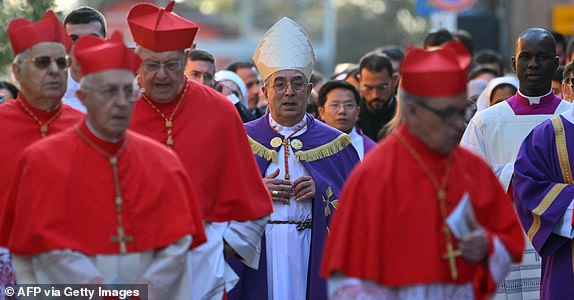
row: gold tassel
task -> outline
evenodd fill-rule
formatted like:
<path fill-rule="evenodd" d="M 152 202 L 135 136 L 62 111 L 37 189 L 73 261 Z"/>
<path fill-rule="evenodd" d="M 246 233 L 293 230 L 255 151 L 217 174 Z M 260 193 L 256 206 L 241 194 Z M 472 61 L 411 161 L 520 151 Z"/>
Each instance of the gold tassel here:
<path fill-rule="evenodd" d="M 327 157 L 334 155 L 339 152 L 352 143 L 350 136 L 344 133 L 343 133 L 335 139 L 328 143 L 313 149 L 308 150 L 304 151 L 299 151 L 295 153 L 296 156 L 296 160 L 309 162 L 318 160 Z"/>
<path fill-rule="evenodd" d="M 249 141 L 252 151 L 255 155 L 260 157 L 268 161 L 271 160 L 274 162 L 278 162 L 278 152 L 267 148 L 253 139 L 249 136 L 248 137 Z"/>

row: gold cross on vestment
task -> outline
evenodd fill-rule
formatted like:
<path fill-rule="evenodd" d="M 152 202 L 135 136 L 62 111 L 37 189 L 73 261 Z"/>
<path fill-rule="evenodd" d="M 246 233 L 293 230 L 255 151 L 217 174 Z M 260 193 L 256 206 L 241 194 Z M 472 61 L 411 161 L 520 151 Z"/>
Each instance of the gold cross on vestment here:
<path fill-rule="evenodd" d="M 462 253 L 458 250 L 454 250 L 453 246 L 449 238 L 450 234 L 449 235 L 449 230 L 445 225 L 446 247 L 446 252 L 442 257 L 442 259 L 448 260 L 452 280 L 457 280 L 458 276 L 458 272 L 456 264 L 456 257 L 460 256 L 461 254 Z"/>
<path fill-rule="evenodd" d="M 44 137 L 46 136 L 48 132 L 48 128 L 47 124 L 43 124 L 40 128 L 41 136 Z"/>
<path fill-rule="evenodd" d="M 118 234 L 118 236 L 112 236 L 110 240 L 114 243 L 119 243 L 120 245 L 120 253 L 125 254 L 127 254 L 127 249 L 126 242 L 132 242 L 134 237 L 130 236 L 126 236 L 124 230 L 125 229 L 121 226 L 117 228 Z"/>

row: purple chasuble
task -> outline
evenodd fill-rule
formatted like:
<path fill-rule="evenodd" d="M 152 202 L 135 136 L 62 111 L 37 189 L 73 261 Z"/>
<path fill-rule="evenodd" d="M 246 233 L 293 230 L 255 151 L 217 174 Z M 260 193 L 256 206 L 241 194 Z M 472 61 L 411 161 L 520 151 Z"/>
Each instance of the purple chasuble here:
<path fill-rule="evenodd" d="M 329 222 L 335 209 L 336 203 L 343 187 L 344 182 L 353 168 L 359 161 L 358 155 L 348 138 L 348 144 L 331 155 L 312 161 L 300 160 L 315 182 L 316 194 L 313 200 L 313 219 L 311 239 L 311 251 L 309 259 L 309 270 L 307 278 L 307 299 L 319 300 L 327 299 L 326 286 L 325 280 L 319 277 L 319 270 Z M 228 299 L 232 300 L 239 299 L 254 299 L 263 300 L 268 298 L 265 235 L 263 235 L 261 255 L 258 271 L 245 266 L 236 260 L 229 262 L 241 279 L 236 287 L 229 293 Z M 293 138 L 299 139 L 303 144 L 302 148 L 298 150 L 291 148 L 295 152 L 312 150 L 332 142 L 340 136 L 340 132 L 314 119 L 311 115 L 307 114 L 307 131 Z M 269 114 L 266 115 L 254 121 L 245 124 L 246 130 L 249 137 L 269 150 L 279 151 L 281 146 L 273 147 L 269 144 L 274 137 L 285 138 L 272 130 L 269 124 Z M 256 160 L 261 174 L 263 177 L 271 161 L 260 156 L 255 155 Z"/>
<path fill-rule="evenodd" d="M 554 114 L 556 110 L 562 99 L 556 96 L 553 92 L 541 98 L 539 104 L 530 104 L 528 99 L 524 97 L 517 92 L 514 96 L 511 97 L 506 100 L 516 115 L 527 115 L 550 114 Z"/>
<path fill-rule="evenodd" d="M 535 248 L 542 257 L 541 299 L 557 299 L 574 296 L 574 271 L 573 250 L 574 240 L 553 233 L 554 228 L 561 222 L 567 208 L 574 197 L 574 188 L 571 177 L 567 185 L 561 168 L 556 143 L 556 135 L 551 118 L 538 126 L 527 136 L 522 145 L 514 166 L 515 170 L 513 179 L 514 191 L 514 200 L 520 220 L 524 229 Z M 570 163 L 568 167 L 571 169 L 574 161 L 574 125 L 561 116 L 554 117 L 561 118 L 564 127 L 565 139 L 565 145 L 569 152 L 564 154 L 562 161 L 566 162 L 566 156 Z"/>

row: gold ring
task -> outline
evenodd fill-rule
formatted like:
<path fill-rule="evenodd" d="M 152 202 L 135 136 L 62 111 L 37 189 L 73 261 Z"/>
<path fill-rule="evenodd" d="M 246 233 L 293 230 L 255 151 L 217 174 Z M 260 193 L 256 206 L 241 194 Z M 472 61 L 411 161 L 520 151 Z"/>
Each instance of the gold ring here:
<path fill-rule="evenodd" d="M 275 190 L 273 192 L 272 190 L 272 195 L 275 196 L 279 195 L 279 191 Z"/>

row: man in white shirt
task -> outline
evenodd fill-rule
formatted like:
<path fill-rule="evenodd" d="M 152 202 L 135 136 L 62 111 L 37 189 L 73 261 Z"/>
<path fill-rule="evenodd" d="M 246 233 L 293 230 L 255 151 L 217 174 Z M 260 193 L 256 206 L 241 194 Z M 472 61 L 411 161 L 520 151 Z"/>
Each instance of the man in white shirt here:
<path fill-rule="evenodd" d="M 106 22 L 102 13 L 88 6 L 82 6 L 69 13 L 64 20 L 64 24 L 66 31 L 74 43 L 80 36 L 87 35 L 97 36 L 101 38 L 106 38 Z M 79 88 L 79 83 L 80 77 L 78 67 L 76 63 L 72 62 L 71 67 L 68 73 L 68 83 L 66 92 L 62 100 L 65 103 L 85 113 L 86 109 L 85 107 L 76 96 L 76 92 Z"/>

